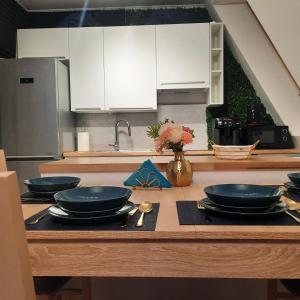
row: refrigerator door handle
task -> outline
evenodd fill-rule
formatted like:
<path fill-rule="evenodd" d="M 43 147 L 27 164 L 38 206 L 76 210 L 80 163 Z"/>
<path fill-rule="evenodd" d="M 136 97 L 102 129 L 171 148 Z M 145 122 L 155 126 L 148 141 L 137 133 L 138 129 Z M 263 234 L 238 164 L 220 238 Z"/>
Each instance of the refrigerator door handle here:
<path fill-rule="evenodd" d="M 55 156 L 51 155 L 47 155 L 43 156 L 45 155 L 29 156 L 21 156 L 23 155 L 17 156 L 8 156 L 10 155 L 6 156 L 6 159 L 9 160 L 54 160 L 55 158 Z"/>

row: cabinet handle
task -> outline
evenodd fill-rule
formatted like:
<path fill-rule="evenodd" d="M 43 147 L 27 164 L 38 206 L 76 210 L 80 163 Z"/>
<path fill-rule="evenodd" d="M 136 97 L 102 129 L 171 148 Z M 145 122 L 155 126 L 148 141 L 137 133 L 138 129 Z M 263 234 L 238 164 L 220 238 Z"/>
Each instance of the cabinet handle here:
<path fill-rule="evenodd" d="M 115 107 L 113 108 L 108 108 L 108 109 L 113 111 L 114 110 L 133 110 L 131 111 L 138 110 L 153 110 L 156 108 L 151 107 L 135 108 L 121 108 Z"/>
<path fill-rule="evenodd" d="M 167 85 L 182 84 L 203 84 L 207 82 L 205 81 L 188 81 L 184 82 L 172 82 L 164 83 L 160 83 L 160 85 Z"/>
<path fill-rule="evenodd" d="M 103 109 L 99 108 L 75 108 L 75 111 L 100 111 Z"/>

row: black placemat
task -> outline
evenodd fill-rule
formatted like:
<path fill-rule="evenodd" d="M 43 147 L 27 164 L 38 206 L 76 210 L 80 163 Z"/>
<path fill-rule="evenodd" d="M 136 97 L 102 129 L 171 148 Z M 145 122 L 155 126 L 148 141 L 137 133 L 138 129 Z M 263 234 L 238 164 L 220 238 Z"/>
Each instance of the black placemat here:
<path fill-rule="evenodd" d="M 156 226 L 157 218 L 159 210 L 159 203 L 153 203 L 153 210 L 149 213 L 145 214 L 144 219 L 144 227 L 137 227 L 135 226 L 140 216 L 140 212 L 138 211 L 132 216 L 130 218 L 127 227 L 120 227 L 122 220 L 117 221 L 112 223 L 96 224 L 90 225 L 81 225 L 69 224 L 61 222 L 52 216 L 48 215 L 41 220 L 35 225 L 29 225 L 26 223 L 35 219 L 47 210 L 44 210 L 25 220 L 26 230 L 30 230 L 57 231 L 74 231 L 78 230 L 83 231 L 111 230 L 126 231 L 154 231 Z"/>
<path fill-rule="evenodd" d="M 27 192 L 22 194 L 21 195 L 21 203 L 24 204 L 43 204 L 45 203 L 50 204 L 54 204 L 55 202 L 53 195 L 49 196 L 50 195 L 45 195 L 35 194 L 31 192 Z"/>
<path fill-rule="evenodd" d="M 294 226 L 299 224 L 289 216 L 284 213 L 279 216 L 275 218 L 271 218 L 262 220 L 254 220 L 236 219 L 232 219 L 226 218 L 204 210 L 199 210 L 197 207 L 197 201 L 176 201 L 179 224 L 182 225 L 238 225 L 236 226 L 244 225 L 281 226 L 290 225 Z M 293 212 L 293 214 L 298 214 L 298 218 L 300 216 L 297 212 Z"/>

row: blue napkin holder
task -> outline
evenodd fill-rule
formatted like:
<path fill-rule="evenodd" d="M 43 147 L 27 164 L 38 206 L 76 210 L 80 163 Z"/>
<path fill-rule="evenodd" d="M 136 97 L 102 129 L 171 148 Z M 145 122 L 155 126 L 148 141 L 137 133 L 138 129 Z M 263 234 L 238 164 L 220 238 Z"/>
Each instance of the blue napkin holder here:
<path fill-rule="evenodd" d="M 160 188 L 158 189 L 167 188 L 172 188 L 171 184 L 160 172 L 154 165 L 151 161 L 152 160 L 147 160 L 126 180 L 124 181 L 124 185 L 127 186 L 135 187 L 148 188 Z"/>

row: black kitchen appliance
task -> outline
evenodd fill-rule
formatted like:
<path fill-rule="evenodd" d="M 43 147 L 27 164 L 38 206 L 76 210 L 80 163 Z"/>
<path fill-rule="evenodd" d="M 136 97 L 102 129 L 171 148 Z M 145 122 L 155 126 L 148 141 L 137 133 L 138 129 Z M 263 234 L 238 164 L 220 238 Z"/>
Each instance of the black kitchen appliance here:
<path fill-rule="evenodd" d="M 252 144 L 256 142 L 259 138 L 260 142 L 256 148 L 261 149 L 288 149 L 294 147 L 293 143 L 292 138 L 289 132 L 288 126 L 264 125 L 260 126 L 247 126 L 247 143 Z"/>
<path fill-rule="evenodd" d="M 253 104 L 248 107 L 247 112 L 247 123 L 246 130 L 247 144 L 252 144 L 259 140 L 260 142 L 256 148 L 261 149 L 282 149 L 293 148 L 293 144 L 292 139 L 287 126 L 277 126 L 274 124 L 268 124 L 267 119 L 267 115 L 265 106 L 261 104 Z"/>
<path fill-rule="evenodd" d="M 248 126 L 262 126 L 265 124 L 267 115 L 265 106 L 261 104 L 252 104 L 251 106 L 250 104 L 247 110 L 247 122 Z"/>
<path fill-rule="evenodd" d="M 240 120 L 236 118 L 229 118 L 223 117 L 221 118 L 216 118 L 214 121 L 214 142 L 219 145 L 241 145 L 242 141 L 242 124 Z"/>

